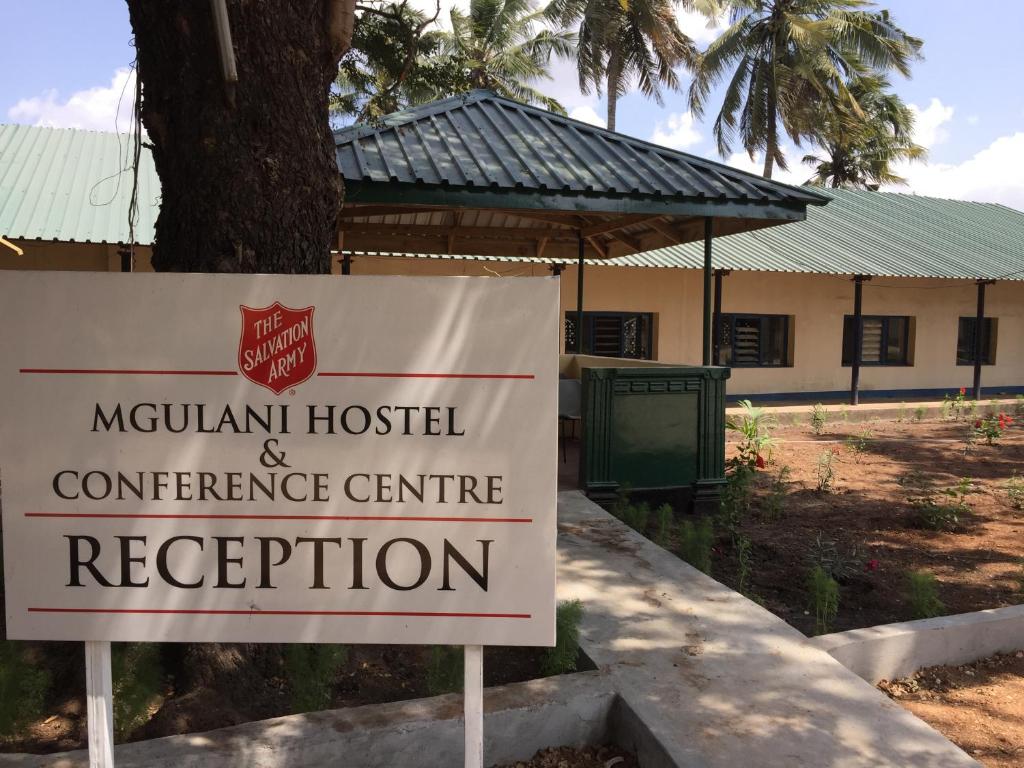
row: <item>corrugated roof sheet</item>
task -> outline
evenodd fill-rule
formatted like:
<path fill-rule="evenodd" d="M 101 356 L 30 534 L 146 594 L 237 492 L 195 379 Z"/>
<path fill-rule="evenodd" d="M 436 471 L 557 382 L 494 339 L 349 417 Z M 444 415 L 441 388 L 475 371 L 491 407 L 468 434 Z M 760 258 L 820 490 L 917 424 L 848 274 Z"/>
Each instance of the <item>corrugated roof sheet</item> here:
<path fill-rule="evenodd" d="M 713 265 L 720 269 L 867 275 L 883 277 L 961 278 L 978 279 L 1024 279 L 1024 212 L 996 204 L 932 198 L 909 194 L 846 190 L 827 190 L 834 201 L 824 208 L 808 209 L 806 221 L 714 239 Z M 703 246 L 692 243 L 611 259 L 609 264 L 655 267 L 702 268 Z"/>
<path fill-rule="evenodd" d="M 815 191 L 767 180 L 731 167 L 603 129 L 495 95 L 489 91 L 479 90 L 388 115 L 378 123 L 352 126 L 335 132 L 338 164 L 345 181 L 545 192 L 552 194 L 597 194 L 696 201 L 735 201 L 769 203 L 825 204 L 828 198 Z"/>
<path fill-rule="evenodd" d="M 129 241 L 128 208 L 132 184 L 127 136 L 113 133 L 0 124 L 0 234 L 10 238 L 102 243 L 125 243 Z M 159 181 L 149 152 L 143 149 L 139 172 L 139 213 L 135 237 L 136 244 L 152 244 L 160 192 Z"/>

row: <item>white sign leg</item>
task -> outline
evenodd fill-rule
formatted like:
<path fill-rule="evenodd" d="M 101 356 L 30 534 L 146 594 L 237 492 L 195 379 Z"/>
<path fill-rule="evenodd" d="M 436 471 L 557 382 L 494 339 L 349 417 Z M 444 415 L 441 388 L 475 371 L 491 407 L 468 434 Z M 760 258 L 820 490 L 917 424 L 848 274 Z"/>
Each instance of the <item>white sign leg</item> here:
<path fill-rule="evenodd" d="M 483 768 L 483 647 L 479 645 L 464 646 L 464 668 L 465 768 Z"/>
<path fill-rule="evenodd" d="M 85 642 L 88 747 L 90 768 L 114 768 L 113 749 L 112 678 L 111 667 L 111 642 Z"/>

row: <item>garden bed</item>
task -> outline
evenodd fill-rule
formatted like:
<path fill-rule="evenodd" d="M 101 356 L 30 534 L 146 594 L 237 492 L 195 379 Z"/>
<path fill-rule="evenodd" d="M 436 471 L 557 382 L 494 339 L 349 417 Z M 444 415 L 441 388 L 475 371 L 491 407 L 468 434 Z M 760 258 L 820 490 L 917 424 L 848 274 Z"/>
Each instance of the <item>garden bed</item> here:
<path fill-rule="evenodd" d="M 1013 507 L 1024 502 L 1024 480 L 1018 481 L 1016 497 L 1007 485 L 1024 472 L 1024 431 L 1015 420 L 991 446 L 975 436 L 975 417 L 922 421 L 913 418 L 852 424 L 833 412 L 815 435 L 809 409 L 801 423 L 761 431 L 777 440 L 773 448 L 764 447 L 748 494 L 730 507 L 730 494 L 711 531 L 703 531 L 711 540 L 710 563 L 700 563 L 700 523 L 683 517 L 687 532 L 674 525 L 666 534 L 653 507 L 643 525 L 645 533 L 719 580 L 755 600 L 808 635 L 1024 603 L 1024 512 Z M 807 582 L 815 564 L 838 583 L 838 610 L 822 630 Z M 735 459 L 742 446 L 742 436 L 730 430 L 727 459 Z M 910 573 L 919 574 L 918 600 L 910 600 L 908 582 Z M 630 523 L 621 501 L 609 509 Z"/>
<path fill-rule="evenodd" d="M 1021 727 L 1024 717 L 1024 651 L 1008 655 L 999 655 L 968 665 L 952 667 L 942 666 L 925 669 L 909 677 L 893 681 L 882 681 L 878 688 L 932 726 L 988 768 L 1013 768 L 1024 764 L 1024 732 Z"/>
<path fill-rule="evenodd" d="M 539 751 L 531 760 L 505 764 L 495 768 L 639 768 L 635 756 L 616 747 L 603 746 L 579 748 L 565 747 L 550 748 Z"/>

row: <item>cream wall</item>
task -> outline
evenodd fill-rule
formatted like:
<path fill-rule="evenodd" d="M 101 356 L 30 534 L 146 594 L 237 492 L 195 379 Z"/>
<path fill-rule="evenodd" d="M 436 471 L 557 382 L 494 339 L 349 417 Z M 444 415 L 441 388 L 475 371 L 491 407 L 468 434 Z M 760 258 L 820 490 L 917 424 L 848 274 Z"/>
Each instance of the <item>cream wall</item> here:
<path fill-rule="evenodd" d="M 793 315 L 794 366 L 785 368 L 734 368 L 728 386 L 730 394 L 758 394 L 800 392 L 841 392 L 849 389 L 851 369 L 840 366 L 843 315 L 853 313 L 853 283 L 848 277 L 735 271 L 723 278 L 723 312 Z M 905 315 L 915 317 L 914 365 L 906 367 L 862 367 L 861 390 L 953 389 L 971 384 L 973 368 L 955 365 L 958 317 L 975 315 L 977 291 L 973 281 L 880 278 L 864 283 L 864 314 Z M 584 310 L 654 312 L 654 350 L 657 361 L 699 365 L 701 358 L 703 274 L 697 270 L 587 265 L 585 271 Z M 983 367 L 984 387 L 1024 387 L 1024 282 L 1003 281 L 987 287 L 986 316 L 998 318 L 996 365 Z M 550 276 L 549 265 L 515 262 L 359 256 L 353 259 L 352 274 L 411 275 Z M 26 251 L 22 258 L 0 247 L 0 269 L 53 269 L 115 271 L 121 268 L 117 245 L 15 241 Z M 576 309 L 576 267 L 568 264 L 561 275 L 561 307 L 563 315 Z M 150 271 L 149 248 L 137 248 L 136 271 Z"/>

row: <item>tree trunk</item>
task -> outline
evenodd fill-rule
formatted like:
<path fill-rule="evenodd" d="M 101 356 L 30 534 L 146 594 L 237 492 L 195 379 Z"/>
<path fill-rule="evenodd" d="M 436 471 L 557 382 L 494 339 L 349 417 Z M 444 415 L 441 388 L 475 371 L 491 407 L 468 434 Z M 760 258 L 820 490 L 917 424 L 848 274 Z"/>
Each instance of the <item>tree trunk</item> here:
<path fill-rule="evenodd" d="M 777 117 L 778 105 L 773 65 L 772 74 L 768 83 L 767 104 L 767 115 L 765 160 L 763 171 L 763 177 L 771 180 L 774 165 L 778 151 Z"/>
<path fill-rule="evenodd" d="M 138 55 L 138 71 L 142 86 L 141 114 L 161 184 L 161 202 L 153 254 L 153 267 L 162 271 L 302 273 L 328 273 L 342 188 L 328 118 L 328 94 L 340 58 L 351 38 L 355 0 L 227 0 L 228 15 L 238 75 L 237 85 L 230 86 L 224 81 L 210 0 L 127 0 Z"/>
<path fill-rule="evenodd" d="M 607 69 L 606 87 L 607 99 L 607 128 L 612 131 L 616 131 L 616 118 L 619 78 L 620 76 L 620 68 L 617 51 L 613 49 L 609 57 Z"/>

